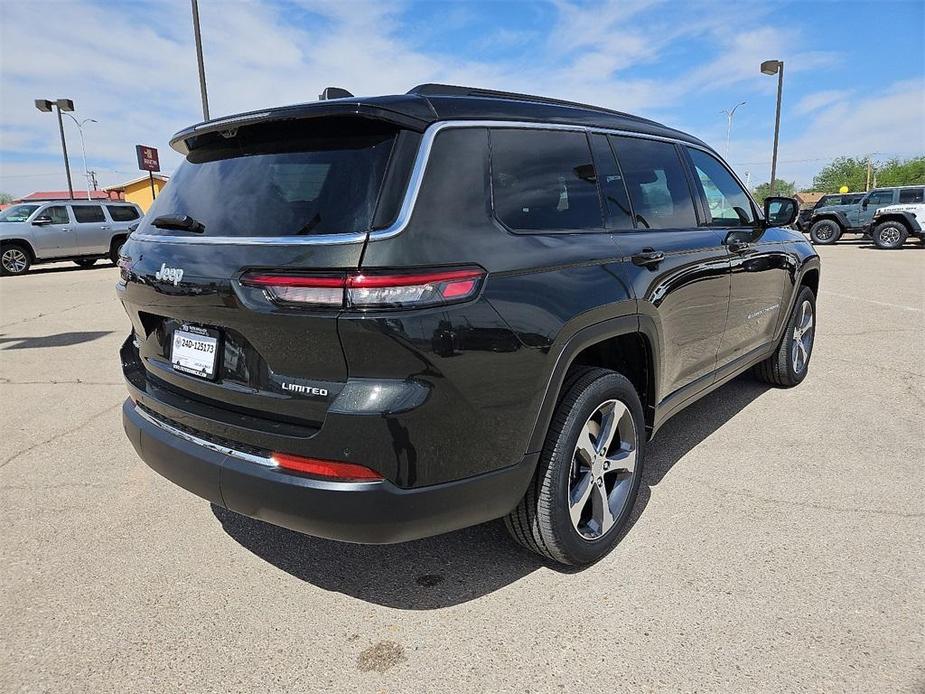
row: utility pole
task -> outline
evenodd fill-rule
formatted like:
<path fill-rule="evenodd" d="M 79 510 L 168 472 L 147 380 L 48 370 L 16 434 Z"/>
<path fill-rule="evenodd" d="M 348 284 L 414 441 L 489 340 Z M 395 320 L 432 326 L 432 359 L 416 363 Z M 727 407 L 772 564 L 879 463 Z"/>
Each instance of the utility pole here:
<path fill-rule="evenodd" d="M 193 23 L 199 75 L 203 117 L 205 121 L 210 120 L 206 83 L 202 46 L 199 15 L 198 0 L 191 0 Z"/>
<path fill-rule="evenodd" d="M 91 169 L 88 173 L 92 186 L 93 190 L 96 191 L 98 190 L 98 184 L 96 172 Z"/>

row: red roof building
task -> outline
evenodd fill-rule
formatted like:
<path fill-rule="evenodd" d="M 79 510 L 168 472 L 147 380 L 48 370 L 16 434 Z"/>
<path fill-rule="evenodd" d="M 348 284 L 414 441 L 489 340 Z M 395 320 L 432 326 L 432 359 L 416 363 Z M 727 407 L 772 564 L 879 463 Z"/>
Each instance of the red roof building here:
<path fill-rule="evenodd" d="M 29 201 L 43 201 L 69 199 L 70 195 L 68 191 L 36 191 L 13 201 L 19 203 Z M 115 191 L 109 192 L 101 190 L 89 191 L 90 199 L 111 200 L 118 200 L 122 199 L 121 195 Z M 88 190 L 74 190 L 74 199 L 88 199 Z"/>

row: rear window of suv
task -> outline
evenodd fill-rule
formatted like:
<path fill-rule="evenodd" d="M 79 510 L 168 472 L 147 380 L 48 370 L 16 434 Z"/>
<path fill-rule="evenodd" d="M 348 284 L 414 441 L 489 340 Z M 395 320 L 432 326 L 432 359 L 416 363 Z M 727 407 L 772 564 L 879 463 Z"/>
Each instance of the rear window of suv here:
<path fill-rule="evenodd" d="M 190 152 L 156 200 L 145 219 L 145 233 L 173 235 L 186 233 L 172 229 L 158 229 L 149 223 L 161 215 L 188 215 L 204 226 L 203 236 L 254 237 L 302 236 L 356 232 L 369 230 L 389 157 L 398 131 L 393 127 L 359 121 L 337 124 L 303 121 L 284 126 L 276 125 L 253 128 L 212 140 Z"/>
<path fill-rule="evenodd" d="M 130 221 L 138 218 L 139 216 L 138 212 L 134 207 L 125 205 L 121 206 L 113 205 L 106 205 L 107 209 L 113 221 Z"/>

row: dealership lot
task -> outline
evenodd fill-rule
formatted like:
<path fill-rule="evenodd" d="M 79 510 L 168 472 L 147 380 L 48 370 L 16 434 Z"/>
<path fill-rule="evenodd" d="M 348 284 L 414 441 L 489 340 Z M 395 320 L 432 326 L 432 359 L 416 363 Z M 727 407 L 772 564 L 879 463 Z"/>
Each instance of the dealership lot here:
<path fill-rule="evenodd" d="M 108 264 L 83 271 L 66 264 L 46 266 L 25 277 L 0 279 L 0 418 L 4 445 L 0 457 L 0 688 L 4 691 L 510 691 L 733 690 L 920 691 L 925 684 L 925 597 L 921 568 L 925 563 L 925 362 L 925 250 L 916 242 L 900 252 L 878 252 L 862 241 L 824 248 L 817 341 L 809 378 L 795 390 L 776 390 L 742 377 L 676 416 L 652 443 L 633 528 L 611 556 L 582 572 L 562 572 L 515 546 L 498 523 L 390 548 L 344 545 L 302 536 L 217 509 L 157 476 L 140 461 L 121 432 L 120 408 L 125 396 L 117 353 L 129 325 L 112 289 L 118 272 Z"/>

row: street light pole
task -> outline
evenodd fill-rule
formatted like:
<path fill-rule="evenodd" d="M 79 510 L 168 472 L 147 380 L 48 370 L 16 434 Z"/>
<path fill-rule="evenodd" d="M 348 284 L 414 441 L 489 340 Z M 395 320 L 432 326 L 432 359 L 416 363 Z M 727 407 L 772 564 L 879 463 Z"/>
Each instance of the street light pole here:
<path fill-rule="evenodd" d="M 782 89 L 784 70 L 784 62 L 777 60 L 769 60 L 761 63 L 761 73 L 768 75 L 778 74 L 778 78 L 775 125 L 770 186 L 770 196 L 774 196 L 776 185 L 776 170 L 778 151 L 780 119 L 782 96 Z"/>
<path fill-rule="evenodd" d="M 205 73 L 202 46 L 199 15 L 198 0 L 191 0 L 192 14 L 193 18 L 194 34 L 197 56 L 203 117 L 206 122 L 210 119 L 209 112 Z"/>
<path fill-rule="evenodd" d="M 745 105 L 745 101 L 739 103 L 730 110 L 725 110 L 721 111 L 727 116 L 727 128 L 724 158 L 728 163 L 732 124 L 733 118 L 736 111 L 739 107 Z"/>
<path fill-rule="evenodd" d="M 44 112 L 51 112 L 53 108 L 57 110 L 57 116 L 67 179 L 70 199 L 74 199 L 73 189 L 65 138 L 63 126 L 63 121 L 61 115 L 62 111 L 74 111 L 74 106 L 73 101 L 69 99 L 58 99 L 54 101 L 43 99 L 35 99 L 34 104 L 37 109 Z"/>
<path fill-rule="evenodd" d="M 66 115 L 74 121 L 78 129 L 81 143 L 82 156 L 85 175 L 87 183 L 87 188 L 86 192 L 88 200 L 91 200 L 90 186 L 91 184 L 90 174 L 87 163 L 84 138 L 82 129 L 83 125 L 89 122 L 98 123 L 95 119 L 89 118 L 79 121 L 71 113 L 66 113 Z"/>

